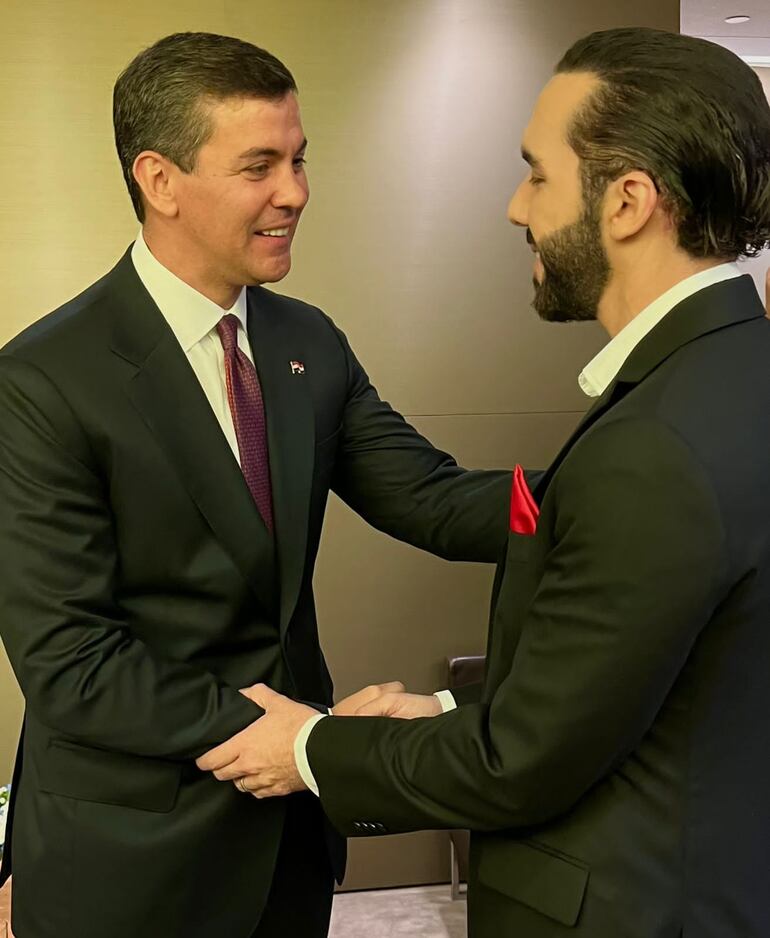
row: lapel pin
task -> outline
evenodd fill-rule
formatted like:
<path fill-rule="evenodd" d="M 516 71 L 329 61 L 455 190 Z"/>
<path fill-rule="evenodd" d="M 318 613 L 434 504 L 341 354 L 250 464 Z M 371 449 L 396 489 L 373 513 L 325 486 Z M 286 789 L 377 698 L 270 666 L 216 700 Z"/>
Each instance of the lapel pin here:
<path fill-rule="evenodd" d="M 303 363 L 298 361 L 289 361 L 290 366 L 292 375 L 305 375 L 305 367 Z"/>

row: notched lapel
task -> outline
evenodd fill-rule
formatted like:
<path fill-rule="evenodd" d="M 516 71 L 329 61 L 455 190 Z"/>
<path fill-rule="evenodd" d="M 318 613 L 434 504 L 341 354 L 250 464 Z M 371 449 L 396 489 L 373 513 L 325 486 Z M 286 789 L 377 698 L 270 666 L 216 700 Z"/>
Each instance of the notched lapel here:
<path fill-rule="evenodd" d="M 538 505 L 542 505 L 546 490 L 557 470 L 575 444 L 586 431 L 605 413 L 624 396 L 634 385 L 615 380 L 610 385 L 585 414 L 575 429 L 548 468 L 539 478 L 533 490 L 533 496 Z"/>
<path fill-rule="evenodd" d="M 315 450 L 315 419 L 311 390 L 312 376 L 292 369 L 291 363 L 305 357 L 299 344 L 301 337 L 282 316 L 269 292 L 259 288 L 248 291 L 248 331 L 265 403 L 272 491 L 281 585 L 280 616 L 281 629 L 286 630 L 295 609 L 304 573 Z"/>
<path fill-rule="evenodd" d="M 719 282 L 692 295 L 675 306 L 637 345 L 621 368 L 616 378 L 588 411 L 547 470 L 539 479 L 533 492 L 536 502 L 541 504 L 547 488 L 556 471 L 578 439 L 605 413 L 677 350 L 706 334 L 753 319 L 763 317 L 765 313 L 751 276 L 744 276 Z"/>
<path fill-rule="evenodd" d="M 182 483 L 219 540 L 267 610 L 273 614 L 277 613 L 278 595 L 274 543 L 255 505 L 238 464 L 204 393 L 184 353 L 166 322 L 144 288 L 131 265 L 131 271 L 121 271 L 125 279 L 121 296 L 122 314 L 115 331 L 113 352 L 136 365 L 137 370 L 126 386 L 128 396 L 176 470 Z"/>

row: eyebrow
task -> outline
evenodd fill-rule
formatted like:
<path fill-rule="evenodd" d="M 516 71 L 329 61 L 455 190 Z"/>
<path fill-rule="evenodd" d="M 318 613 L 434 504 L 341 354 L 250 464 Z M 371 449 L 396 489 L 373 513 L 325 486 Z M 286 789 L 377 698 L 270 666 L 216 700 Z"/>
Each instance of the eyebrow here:
<path fill-rule="evenodd" d="M 273 148 L 265 148 L 253 147 L 239 155 L 238 160 L 249 160 L 263 158 L 276 158 L 282 156 L 281 152 Z M 306 137 L 298 150 L 297 154 L 303 153 L 306 149 L 308 145 Z"/>
<path fill-rule="evenodd" d="M 523 159 L 534 169 L 542 170 L 542 164 L 540 160 L 529 151 L 526 147 L 522 147 L 521 154 Z"/>

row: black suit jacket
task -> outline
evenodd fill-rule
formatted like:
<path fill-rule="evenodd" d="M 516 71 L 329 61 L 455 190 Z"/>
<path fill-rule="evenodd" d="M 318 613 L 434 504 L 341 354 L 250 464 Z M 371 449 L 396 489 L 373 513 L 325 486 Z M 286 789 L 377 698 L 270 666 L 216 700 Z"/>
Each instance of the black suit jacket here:
<path fill-rule="evenodd" d="M 395 832 L 422 827 L 472 827 L 469 909 L 471 938 L 584 936 L 594 938 L 766 938 L 770 931 L 770 679 L 770 327 L 750 277 L 716 284 L 681 303 L 639 344 L 534 490 L 542 509 L 535 537 L 512 533 L 495 582 L 484 696 L 432 721 L 322 719 L 309 739 L 309 757 L 327 813 L 344 834 Z"/>
<path fill-rule="evenodd" d="M 0 631 L 28 705 L 11 806 L 12 837 L 4 858 L 3 876 L 14 870 L 14 927 L 24 938 L 101 938 L 249 936 L 261 914 L 282 829 L 285 802 L 252 800 L 194 768 L 194 758 L 255 720 L 262 712 L 237 690 L 260 680 L 291 696 L 324 705 L 332 703 L 332 684 L 318 641 L 311 579 L 330 487 L 377 528 L 448 558 L 492 562 L 506 537 L 500 518 L 510 485 L 510 474 L 467 472 L 434 448 L 378 397 L 340 331 L 317 309 L 259 288 L 248 290 L 248 328 L 265 399 L 277 537 L 269 536 L 204 393 L 175 337 L 138 278 L 128 253 L 112 272 L 80 296 L 13 339 L 0 355 Z M 345 861 L 342 841 L 335 834 L 331 849 L 338 877 Z M 290 361 L 304 362 L 305 374 L 292 374 Z"/>

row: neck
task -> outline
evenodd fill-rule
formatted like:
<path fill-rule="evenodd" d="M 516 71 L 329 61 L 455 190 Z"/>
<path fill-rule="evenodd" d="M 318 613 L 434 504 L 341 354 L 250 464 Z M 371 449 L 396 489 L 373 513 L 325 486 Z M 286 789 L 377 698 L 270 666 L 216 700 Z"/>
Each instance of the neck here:
<path fill-rule="evenodd" d="M 177 277 L 223 309 L 229 309 L 233 306 L 243 287 L 229 284 L 188 245 L 182 245 L 173 237 L 148 220 L 143 227 L 142 231 L 145 242 L 156 260 Z"/>
<path fill-rule="evenodd" d="M 599 304 L 597 318 L 612 339 L 643 310 L 674 286 L 693 275 L 720 265 L 725 261 L 718 259 L 694 259 L 680 250 L 672 251 L 670 247 L 664 251 L 649 250 L 644 257 L 637 256 L 616 264 L 607 287 Z"/>

